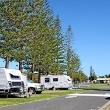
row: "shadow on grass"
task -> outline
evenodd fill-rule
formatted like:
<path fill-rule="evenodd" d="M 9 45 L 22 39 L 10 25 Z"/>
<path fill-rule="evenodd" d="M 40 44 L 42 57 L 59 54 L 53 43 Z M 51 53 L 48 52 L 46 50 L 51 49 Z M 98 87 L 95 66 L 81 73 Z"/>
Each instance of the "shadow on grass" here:
<path fill-rule="evenodd" d="M 103 89 L 103 91 L 110 91 L 110 89 Z"/>
<path fill-rule="evenodd" d="M 110 97 L 106 97 L 105 99 L 109 101 L 110 101 Z M 107 108 L 107 110 L 108 110 L 108 109 Z"/>
<path fill-rule="evenodd" d="M 7 97 L 7 95 L 1 95 L 0 94 L 0 98 L 17 98 L 22 98 L 22 97 L 15 95 L 8 95 L 9 96 Z"/>
<path fill-rule="evenodd" d="M 84 90 L 97 90 L 101 91 L 103 89 L 95 88 L 81 88 Z"/>
<path fill-rule="evenodd" d="M 81 88 L 84 90 L 91 90 L 104 91 L 110 91 L 110 89 L 106 89 L 94 88 Z"/>

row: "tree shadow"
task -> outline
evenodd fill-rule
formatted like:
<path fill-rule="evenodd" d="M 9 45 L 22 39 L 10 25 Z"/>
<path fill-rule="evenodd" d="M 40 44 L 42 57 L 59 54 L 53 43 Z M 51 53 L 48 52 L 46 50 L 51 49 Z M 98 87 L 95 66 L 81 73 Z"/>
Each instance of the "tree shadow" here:
<path fill-rule="evenodd" d="M 7 95 L 2 94 L 1 96 L 0 94 L 0 98 L 21 98 L 23 98 L 18 95 L 8 95 L 8 97 L 7 96 Z"/>
<path fill-rule="evenodd" d="M 104 99 L 109 100 L 110 100 L 110 97 L 107 97 Z"/>

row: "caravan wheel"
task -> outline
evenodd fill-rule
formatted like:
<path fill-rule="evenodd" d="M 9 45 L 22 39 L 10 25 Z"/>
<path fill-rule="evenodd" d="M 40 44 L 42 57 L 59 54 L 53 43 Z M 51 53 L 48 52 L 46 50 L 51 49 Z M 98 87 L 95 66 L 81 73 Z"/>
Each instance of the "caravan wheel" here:
<path fill-rule="evenodd" d="M 35 88 L 29 88 L 28 91 L 29 92 L 33 94 L 35 94 Z"/>

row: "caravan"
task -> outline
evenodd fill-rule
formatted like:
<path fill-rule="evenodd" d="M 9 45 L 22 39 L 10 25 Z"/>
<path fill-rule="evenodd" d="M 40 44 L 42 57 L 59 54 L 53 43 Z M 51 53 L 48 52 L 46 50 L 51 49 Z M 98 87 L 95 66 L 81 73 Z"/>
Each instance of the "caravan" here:
<path fill-rule="evenodd" d="M 0 68 L 0 94 L 6 94 L 7 96 L 12 94 L 15 95 L 17 94 L 18 95 L 26 94 L 27 90 L 27 79 L 25 78 L 28 78 L 24 75 L 22 75 L 22 73 L 18 70 L 10 69 Z"/>
<path fill-rule="evenodd" d="M 48 75 L 46 76 L 41 76 L 41 84 L 44 84 L 44 87 L 47 89 L 68 89 L 73 87 L 72 80 L 69 76 L 65 75 Z"/>

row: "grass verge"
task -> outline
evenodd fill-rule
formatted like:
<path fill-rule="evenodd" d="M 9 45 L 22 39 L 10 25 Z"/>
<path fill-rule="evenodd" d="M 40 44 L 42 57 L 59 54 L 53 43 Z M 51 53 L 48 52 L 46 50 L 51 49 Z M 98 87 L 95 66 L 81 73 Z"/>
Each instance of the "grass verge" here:
<path fill-rule="evenodd" d="M 83 92 L 87 92 L 89 90 L 53 90 L 55 91 L 49 90 L 45 90 L 47 91 L 43 91 L 42 94 L 37 94 L 33 95 L 29 98 L 0 98 L 0 107 L 11 105 L 22 103 L 24 103 L 37 100 L 42 100 L 50 98 L 56 98 L 54 97 L 64 96 L 68 94 L 79 93 Z"/>
<path fill-rule="evenodd" d="M 33 95 L 29 98 L 0 98 L 0 107 L 11 105 L 22 103 L 24 103 L 37 100 L 42 100 L 46 99 L 51 98 L 62 96 L 64 96 L 68 94 L 80 93 L 85 92 L 92 90 L 99 90 L 103 89 L 110 88 L 110 86 L 109 86 L 106 84 L 92 84 L 90 87 L 82 90 L 52 90 L 54 91 L 50 90 L 46 90 L 41 93 L 43 94 L 37 94 Z"/>
<path fill-rule="evenodd" d="M 91 84 L 90 88 L 93 89 L 100 89 L 98 90 L 105 89 L 109 89 L 110 87 L 110 85 L 106 84 Z"/>

